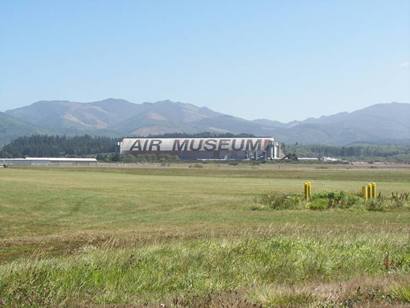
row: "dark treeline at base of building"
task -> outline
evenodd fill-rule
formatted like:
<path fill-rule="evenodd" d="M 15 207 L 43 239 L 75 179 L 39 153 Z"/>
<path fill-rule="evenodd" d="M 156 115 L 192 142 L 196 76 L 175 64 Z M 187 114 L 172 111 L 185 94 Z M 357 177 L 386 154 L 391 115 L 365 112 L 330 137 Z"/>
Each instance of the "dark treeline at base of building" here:
<path fill-rule="evenodd" d="M 133 159 L 127 156 L 121 157 L 119 153 L 118 143 L 122 138 L 114 138 L 88 135 L 78 136 L 39 135 L 28 136 L 20 137 L 11 142 L 0 149 L 0 157 L 5 158 L 38 157 L 96 157 L 103 161 L 118 161 L 123 160 L 127 161 L 140 160 L 146 160 L 151 161 L 156 159 L 163 160 L 176 160 L 176 155 L 143 155 L 139 158 Z M 207 132 L 195 134 L 182 134 L 184 133 L 157 135 L 153 137 L 174 138 L 216 137 L 253 137 L 253 135 L 247 134 L 216 134 Z"/>
<path fill-rule="evenodd" d="M 33 136 L 21 137 L 4 146 L 0 151 L 0 157 L 5 158 L 38 157 L 85 157 L 94 156 L 100 153 L 113 153 L 117 152 L 117 145 L 118 139 L 106 137 L 96 137 L 87 135 L 81 136 L 60 136 L 34 135 Z"/>
<path fill-rule="evenodd" d="M 284 152 L 288 154 L 292 154 L 298 157 L 312 157 L 316 158 L 329 157 L 335 157 L 351 161 L 355 160 L 370 161 L 381 161 L 404 162 L 410 162 L 410 145 L 380 144 L 364 144 L 357 144 L 346 146 L 311 145 L 289 144 L 284 145 Z"/>

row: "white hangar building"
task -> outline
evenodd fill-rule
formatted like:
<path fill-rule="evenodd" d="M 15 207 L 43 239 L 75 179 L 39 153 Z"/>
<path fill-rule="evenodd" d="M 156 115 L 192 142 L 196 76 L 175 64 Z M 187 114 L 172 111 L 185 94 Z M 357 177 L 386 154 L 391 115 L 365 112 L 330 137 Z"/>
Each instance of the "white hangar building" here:
<path fill-rule="evenodd" d="M 120 154 L 131 154 L 135 155 L 142 154 L 176 154 L 180 159 L 189 160 L 244 160 L 248 159 L 261 160 L 270 160 L 279 159 L 280 153 L 280 147 L 278 142 L 273 138 L 256 137 L 254 138 L 138 138 L 126 137 L 119 144 L 120 150 Z"/>

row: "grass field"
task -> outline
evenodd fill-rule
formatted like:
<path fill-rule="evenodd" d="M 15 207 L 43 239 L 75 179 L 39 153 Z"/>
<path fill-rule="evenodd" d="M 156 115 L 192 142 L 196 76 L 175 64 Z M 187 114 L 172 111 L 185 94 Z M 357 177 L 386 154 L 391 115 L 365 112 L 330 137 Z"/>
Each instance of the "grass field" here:
<path fill-rule="evenodd" d="M 356 192 L 369 181 L 377 182 L 379 189 L 384 195 L 395 191 L 410 192 L 410 168 L 356 168 L 343 166 L 259 165 L 182 165 L 153 166 L 134 168 L 0 168 L 0 304 L 15 305 L 133 304 L 180 306 L 249 306 L 253 304 L 265 306 L 319 305 L 373 305 L 410 304 L 410 210 L 405 208 L 380 212 L 353 209 L 317 211 L 307 210 L 251 210 L 257 197 L 267 192 L 302 192 L 304 180 L 312 180 L 314 191 L 342 190 Z"/>

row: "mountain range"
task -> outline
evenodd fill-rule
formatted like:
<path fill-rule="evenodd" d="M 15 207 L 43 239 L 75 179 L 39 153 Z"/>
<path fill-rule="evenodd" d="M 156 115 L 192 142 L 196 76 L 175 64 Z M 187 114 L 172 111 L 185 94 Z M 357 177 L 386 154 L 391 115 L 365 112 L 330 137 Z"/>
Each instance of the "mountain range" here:
<path fill-rule="evenodd" d="M 344 112 L 328 116 L 284 123 L 267 119 L 249 120 L 217 112 L 205 107 L 199 107 L 192 104 L 168 101 L 136 104 L 125 100 L 111 98 L 101 101 L 86 103 L 63 101 L 40 101 L 27 106 L 0 113 L 0 144 L 3 144 L 19 136 L 35 134 L 57 134 L 74 135 L 85 134 L 111 136 L 144 136 L 178 132 L 191 133 L 207 132 L 220 133 L 246 133 L 261 136 L 273 136 L 286 143 L 290 143 L 344 145 L 361 142 L 372 143 L 410 143 L 410 104 L 404 103 L 394 103 L 378 104 L 352 112 Z"/>

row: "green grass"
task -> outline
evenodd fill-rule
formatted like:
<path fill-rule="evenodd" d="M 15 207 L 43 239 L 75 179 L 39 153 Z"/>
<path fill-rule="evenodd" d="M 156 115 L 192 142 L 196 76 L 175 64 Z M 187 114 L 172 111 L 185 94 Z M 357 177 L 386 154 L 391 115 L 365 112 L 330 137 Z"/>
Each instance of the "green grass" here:
<path fill-rule="evenodd" d="M 409 193 L 393 193 L 387 196 L 380 193 L 376 197 L 366 200 L 361 193 L 348 193 L 344 191 L 337 191 L 333 192 L 325 192 L 315 193 L 311 196 L 304 196 L 304 194 L 270 192 L 270 193 L 263 194 L 258 198 L 255 199 L 255 204 L 252 208 L 252 210 L 279 210 L 290 209 L 294 210 L 301 209 L 322 210 L 337 209 L 351 209 L 375 211 L 386 211 L 398 209 L 405 209 L 410 210 L 410 202 Z"/>
<path fill-rule="evenodd" d="M 167 303 L 171 305 L 218 306 L 222 303 L 238 306 L 253 303 L 268 305 L 338 304 L 348 301 L 366 302 L 370 300 L 386 303 L 407 303 L 410 284 L 410 211 L 406 209 L 377 212 L 355 209 L 318 211 L 304 210 L 252 211 L 256 198 L 268 192 L 301 193 L 304 180 L 312 180 L 314 192 L 341 190 L 356 192 L 369 181 L 377 182 L 379 191 L 387 195 L 395 191 L 410 192 L 410 169 L 359 169 L 343 166 L 332 167 L 267 165 L 253 166 L 227 166 L 210 164 L 200 168 L 190 168 L 186 165 L 174 165 L 170 167 L 148 166 L 141 168 L 61 168 L 0 169 L 0 303 L 20 305 L 90 304 L 109 303 Z M 334 283 L 345 285 L 347 290 L 341 295 Z M 327 291 L 320 292 L 311 285 L 322 285 Z M 367 296 L 376 287 L 378 296 Z M 363 291 L 359 296 L 355 290 L 359 285 Z"/>

